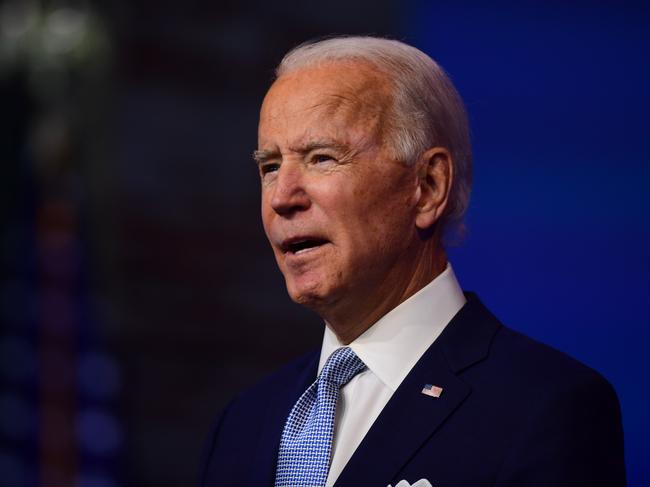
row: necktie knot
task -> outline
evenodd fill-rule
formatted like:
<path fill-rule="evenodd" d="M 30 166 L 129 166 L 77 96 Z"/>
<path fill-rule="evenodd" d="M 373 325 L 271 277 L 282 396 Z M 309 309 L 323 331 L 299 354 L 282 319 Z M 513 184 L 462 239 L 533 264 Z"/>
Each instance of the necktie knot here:
<path fill-rule="evenodd" d="M 342 347 L 333 352 L 327 360 L 321 372 L 318 380 L 332 382 L 339 388 L 343 387 L 346 384 L 357 374 L 365 368 L 365 365 L 354 352 L 350 347 Z"/>

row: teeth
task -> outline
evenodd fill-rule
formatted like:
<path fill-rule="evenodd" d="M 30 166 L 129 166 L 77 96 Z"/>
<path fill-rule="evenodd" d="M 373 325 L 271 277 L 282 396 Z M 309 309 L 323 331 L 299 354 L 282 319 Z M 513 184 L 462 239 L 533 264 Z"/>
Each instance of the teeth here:
<path fill-rule="evenodd" d="M 308 250 L 314 247 L 313 242 L 308 240 L 304 240 L 302 241 L 296 242 L 291 246 L 295 254 Z"/>
<path fill-rule="evenodd" d="M 287 251 L 292 253 L 297 254 L 313 249 L 320 246 L 326 242 L 314 239 L 305 239 L 303 240 L 297 241 L 290 244 Z"/>

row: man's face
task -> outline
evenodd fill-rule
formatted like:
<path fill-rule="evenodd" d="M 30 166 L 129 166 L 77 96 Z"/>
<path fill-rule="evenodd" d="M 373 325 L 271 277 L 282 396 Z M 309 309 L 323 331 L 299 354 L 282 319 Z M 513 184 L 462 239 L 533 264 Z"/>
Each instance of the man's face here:
<path fill-rule="evenodd" d="M 417 234 L 414 222 L 418 190 L 418 181 L 415 169 L 393 159 L 387 143 L 387 114 L 391 101 L 391 88 L 383 77 L 368 65 L 346 60 L 296 71 L 278 79 L 268 92 L 261 109 L 257 157 L 261 176 L 263 225 L 292 300 L 320 311 L 339 307 L 368 305 L 413 271 L 413 262 L 407 259 Z"/>

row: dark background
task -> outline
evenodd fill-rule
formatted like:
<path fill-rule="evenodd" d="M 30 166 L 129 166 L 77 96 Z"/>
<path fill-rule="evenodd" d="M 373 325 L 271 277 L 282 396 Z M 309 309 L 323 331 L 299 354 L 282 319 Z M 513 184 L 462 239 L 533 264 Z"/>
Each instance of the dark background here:
<path fill-rule="evenodd" d="M 465 242 L 449 254 L 463 288 L 474 290 L 505 323 L 569 353 L 603 373 L 617 388 L 623 409 L 630 487 L 650 484 L 648 461 L 649 345 L 650 201 L 649 95 L 650 11 L 646 2 L 515 2 L 333 1 L 319 5 L 302 2 L 3 1 L 0 8 L 0 485 L 93 487 L 194 485 L 201 446 L 213 417 L 231 396 L 270 370 L 319 342 L 323 328 L 318 317 L 290 303 L 260 226 L 258 177 L 250 156 L 256 144 L 257 111 L 276 64 L 287 49 L 307 39 L 333 33 L 368 33 L 403 39 L 430 54 L 447 69 L 466 102 L 472 126 L 476 177 Z"/>

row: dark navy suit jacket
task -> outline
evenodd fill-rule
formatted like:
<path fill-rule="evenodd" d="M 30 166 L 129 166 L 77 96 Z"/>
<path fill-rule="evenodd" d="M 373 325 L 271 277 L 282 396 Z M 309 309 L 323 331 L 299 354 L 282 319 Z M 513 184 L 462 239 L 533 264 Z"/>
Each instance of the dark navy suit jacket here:
<path fill-rule="evenodd" d="M 613 389 L 599 374 L 569 357 L 503 326 L 472 294 L 468 294 L 468 301 L 411 371 L 387 404 L 334 484 L 341 487 L 385 487 L 404 479 L 411 483 L 425 477 L 436 487 L 600 487 L 619 487 L 625 485 L 623 438 L 618 400 Z M 297 399 L 316 378 L 319 352 L 315 351 L 289 365 L 238 397 L 222 413 L 209 438 L 202 468 L 201 487 L 273 486 L 279 443 L 285 420 Z M 436 399 L 420 393 L 425 383 L 443 387 L 442 395 Z"/>

